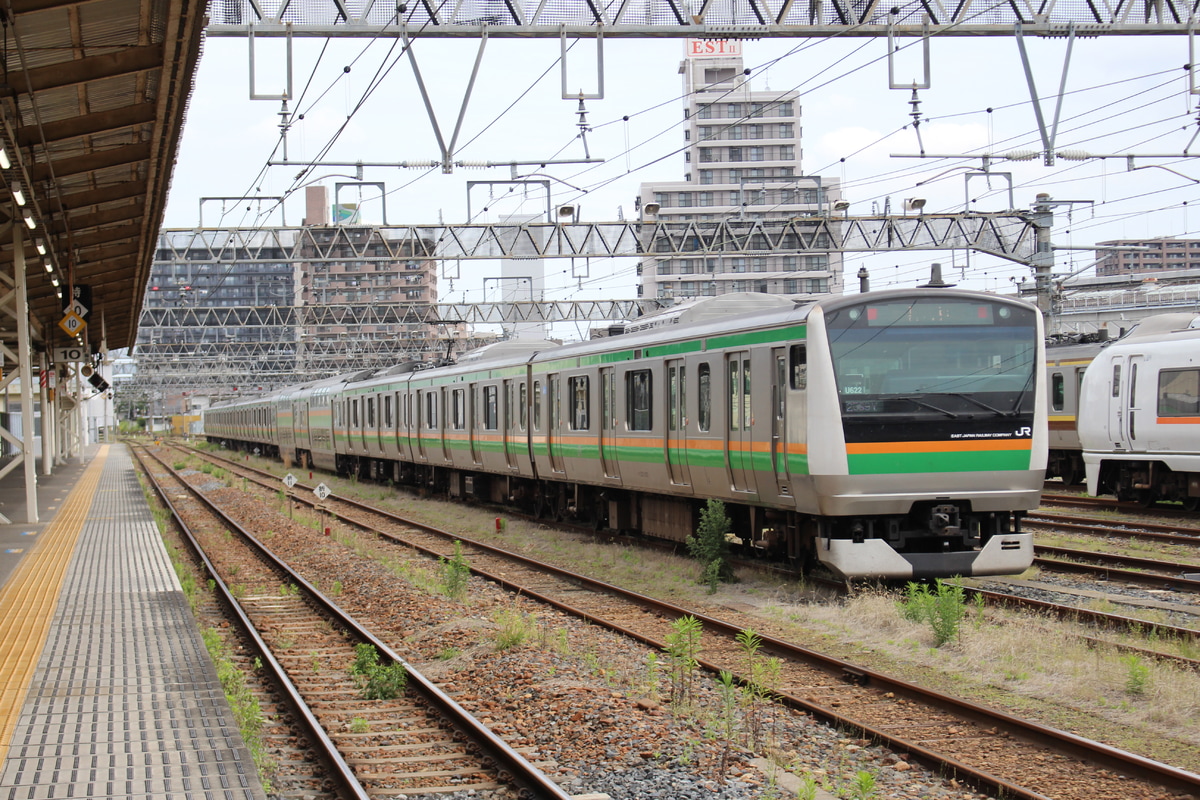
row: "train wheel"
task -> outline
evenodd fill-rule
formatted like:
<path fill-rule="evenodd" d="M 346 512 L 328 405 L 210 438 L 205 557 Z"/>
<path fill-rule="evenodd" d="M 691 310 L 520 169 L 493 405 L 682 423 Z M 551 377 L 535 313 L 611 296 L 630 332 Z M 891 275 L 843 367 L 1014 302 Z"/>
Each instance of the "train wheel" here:
<path fill-rule="evenodd" d="M 1182 503 L 1184 509 L 1189 512 L 1195 512 L 1200 509 L 1200 497 L 1192 496 L 1183 498 Z"/>
<path fill-rule="evenodd" d="M 1152 490 L 1137 490 L 1135 497 L 1136 502 L 1144 508 L 1151 508 L 1157 505 L 1158 498 L 1156 493 Z"/>
<path fill-rule="evenodd" d="M 592 521 L 593 530 L 599 531 L 604 530 L 607 526 L 608 502 L 604 499 L 597 498 L 593 504 Z"/>
<path fill-rule="evenodd" d="M 1063 470 L 1062 480 L 1064 485 L 1069 486 L 1079 485 L 1084 481 L 1084 473 L 1081 467 L 1072 464 Z"/>

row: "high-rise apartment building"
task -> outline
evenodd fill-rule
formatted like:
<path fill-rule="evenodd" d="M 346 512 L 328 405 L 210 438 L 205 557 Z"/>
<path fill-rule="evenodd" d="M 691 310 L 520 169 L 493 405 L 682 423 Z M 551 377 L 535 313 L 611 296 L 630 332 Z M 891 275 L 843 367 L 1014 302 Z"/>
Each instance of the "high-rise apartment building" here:
<path fill-rule="evenodd" d="M 644 183 L 640 188 L 637 206 L 645 221 L 698 223 L 726 220 L 775 220 L 829 215 L 841 196 L 838 180 L 804 175 L 801 168 L 801 109 L 796 92 L 753 91 L 744 69 L 740 41 L 688 40 L 685 58 L 680 67 L 685 90 L 684 181 Z M 683 299 L 740 292 L 805 295 L 842 292 L 843 261 L 841 252 L 799 252 L 750 257 L 707 253 L 694 256 L 660 254 L 651 242 L 651 252 L 638 267 L 640 296 Z M 647 209 L 658 209 L 653 217 L 646 216 Z"/>
<path fill-rule="evenodd" d="M 162 230 L 147 290 L 135 354 L 137 374 L 134 380 L 158 387 L 183 386 L 263 390 L 351 371 L 388 368 L 406 360 L 435 361 L 445 356 L 450 341 L 466 339 L 462 326 L 432 322 L 437 301 L 436 261 L 416 257 L 432 246 L 406 239 L 404 230 L 359 224 L 333 225 L 323 187 L 309 187 L 308 214 L 300 228 Z"/>

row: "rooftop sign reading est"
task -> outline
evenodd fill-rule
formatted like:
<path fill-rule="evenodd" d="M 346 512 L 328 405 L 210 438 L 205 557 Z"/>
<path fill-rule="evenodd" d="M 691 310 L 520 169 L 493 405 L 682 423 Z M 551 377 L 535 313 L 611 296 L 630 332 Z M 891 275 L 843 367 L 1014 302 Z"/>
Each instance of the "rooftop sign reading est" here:
<path fill-rule="evenodd" d="M 686 54 L 688 58 L 708 58 L 742 56 L 742 44 L 740 40 L 696 39 L 687 39 L 686 44 Z"/>

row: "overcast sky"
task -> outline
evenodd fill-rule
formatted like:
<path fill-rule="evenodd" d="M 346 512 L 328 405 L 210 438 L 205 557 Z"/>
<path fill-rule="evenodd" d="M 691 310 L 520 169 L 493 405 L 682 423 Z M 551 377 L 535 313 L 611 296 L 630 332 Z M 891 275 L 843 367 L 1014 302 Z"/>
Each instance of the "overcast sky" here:
<path fill-rule="evenodd" d="M 439 159 L 437 140 L 398 40 L 296 40 L 293 114 L 299 114 L 285 140 L 291 166 L 266 167 L 267 160 L 283 160 L 278 101 L 250 101 L 247 40 L 210 38 L 205 44 L 169 198 L 166 227 L 198 226 L 202 197 L 288 196 L 282 215 L 274 202 L 203 202 L 204 226 L 298 225 L 304 214 L 302 185 L 326 175 L 325 184 L 353 180 L 352 168 L 317 167 L 296 180 L 306 160 L 389 162 Z M 1055 149 L 1104 154 L 1142 153 L 1129 173 L 1126 160 L 996 162 L 991 169 L 1012 174 L 1014 206 L 1028 209 L 1038 193 L 1081 203 L 1056 209 L 1055 244 L 1088 246 L 1104 239 L 1197 235 L 1198 163 L 1180 157 L 1196 130 L 1196 103 L 1183 66 L 1189 59 L 1186 37 L 1112 37 L 1076 40 Z M 578 138 L 578 99 L 561 100 L 558 40 L 489 40 L 454 158 L 471 162 L 603 158 L 604 163 L 524 168 L 554 177 L 555 203 L 575 202 L 586 222 L 630 217 L 640 182 L 683 179 L 681 40 L 605 40 L 605 98 L 587 101 L 587 143 Z M 964 168 L 980 168 L 980 160 L 893 159 L 920 151 L 910 114 L 912 90 L 889 90 L 885 39 L 753 40 L 743 46 L 754 89 L 801 91 L 803 172 L 840 179 L 854 215 L 881 212 L 888 197 L 897 214 L 905 197 L 926 197 L 926 211 L 999 210 L 1009 207 L 1006 179 L 963 179 Z M 1040 151 L 1041 145 L 1016 41 L 1011 38 L 942 39 L 932 43 L 932 87 L 919 92 L 920 137 L 927 154 Z M 509 180 L 509 168 L 455 170 L 374 168 L 363 179 L 387 184 L 387 220 L 394 224 L 468 221 L 468 181 Z M 973 288 L 999 289 L 1030 273 L 1027 267 L 960 253 L 894 253 L 846 258 L 848 291 L 861 264 L 870 267 L 873 289 L 922 283 L 933 260 Z M 479 42 L 426 40 L 414 43 L 419 68 L 432 93 L 443 137 L 452 135 Z M 572 278 L 568 264 L 548 262 L 550 300 L 578 297 L 631 298 L 636 294 L 632 260 L 589 262 L 586 279 Z M 477 185 L 469 197 L 473 221 L 497 221 L 511 213 L 535 214 L 545 208 L 545 196 Z M 1047 124 L 1053 120 L 1067 41 L 1029 39 L 1028 46 Z M 484 301 L 483 279 L 496 268 L 464 263 L 461 273 L 445 273 L 438 281 L 443 301 Z M 256 39 L 256 92 L 273 93 L 282 89 L 283 43 Z M 569 90 L 596 92 L 594 45 L 581 41 L 569 54 Z M 898 81 L 920 79 L 920 51 L 912 46 L 898 56 Z M 1093 253 L 1058 251 L 1056 273 L 1067 274 L 1093 263 Z M 366 222 L 382 222 L 382 204 L 370 190 L 362 196 Z M 342 200 L 357 202 L 358 189 L 343 189 Z"/>

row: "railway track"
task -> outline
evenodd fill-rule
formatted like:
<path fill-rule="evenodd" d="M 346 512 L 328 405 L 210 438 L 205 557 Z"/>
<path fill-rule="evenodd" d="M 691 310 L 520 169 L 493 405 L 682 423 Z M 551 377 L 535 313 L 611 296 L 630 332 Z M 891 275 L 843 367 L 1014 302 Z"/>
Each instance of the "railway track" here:
<path fill-rule="evenodd" d="M 232 516 L 194 488 L 159 457 L 151 463 L 139 451 L 139 458 L 159 495 L 180 524 L 243 629 L 242 640 L 253 642 L 263 664 L 271 667 L 274 684 L 305 728 L 307 747 L 316 751 L 333 796 L 361 798 L 512 788 L 515 797 L 566 800 L 571 797 L 405 661 L 380 638 L 343 612 L 335 603 L 273 554 Z"/>
<path fill-rule="evenodd" d="M 1194 516 L 1194 512 L 1187 511 L 1182 505 L 1166 504 L 1145 505 L 1130 501 L 1122 501 L 1109 497 L 1095 497 L 1083 494 L 1062 494 L 1051 490 L 1043 492 L 1042 497 L 1043 504 L 1111 512 L 1127 512 L 1141 516 L 1182 517 Z"/>
<path fill-rule="evenodd" d="M 948 770 L 984 789 L 1011 797 L 1036 798 L 1052 797 L 1125 798 L 1138 794 L 1153 798 L 1200 793 L 1200 776 L 960 700 L 792 644 L 780 638 L 761 636 L 762 652 L 782 660 L 776 695 L 782 703 L 833 723 L 858 729 L 866 736 Z M 657 650 L 663 650 L 675 621 L 689 616 L 700 621 L 706 636 L 702 665 L 713 672 L 742 669 L 747 657 L 737 638 L 745 634 L 745 624 L 724 620 L 641 596 L 452 534 L 408 521 L 357 501 L 331 496 L 321 503 L 322 510 L 343 523 L 378 532 L 434 558 L 451 558 L 456 540 L 475 574 L 522 594 L 619 631 Z M 298 484 L 290 496 L 294 502 L 308 502 L 309 488 Z M 278 477 L 262 478 L 266 491 L 278 491 Z M 248 469 L 234 461 L 230 468 Z"/>

